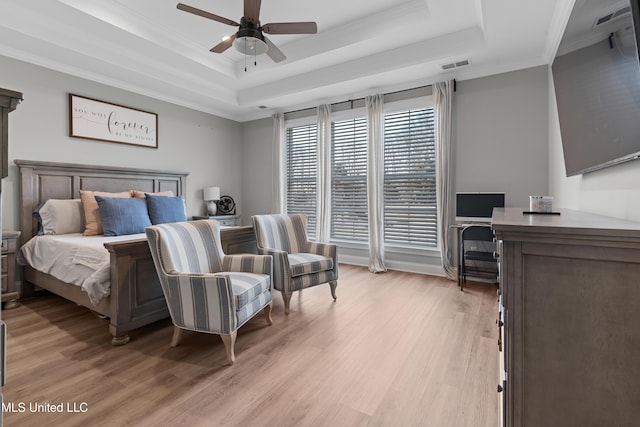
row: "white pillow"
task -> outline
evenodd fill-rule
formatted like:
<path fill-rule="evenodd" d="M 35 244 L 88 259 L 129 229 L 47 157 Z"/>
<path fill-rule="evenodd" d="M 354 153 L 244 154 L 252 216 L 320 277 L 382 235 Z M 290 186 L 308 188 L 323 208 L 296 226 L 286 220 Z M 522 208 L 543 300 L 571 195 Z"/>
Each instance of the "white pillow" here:
<path fill-rule="evenodd" d="M 59 234 L 82 233 L 84 229 L 83 220 L 83 207 L 80 199 L 48 199 L 40 208 L 38 212 L 41 220 L 43 234 Z"/>

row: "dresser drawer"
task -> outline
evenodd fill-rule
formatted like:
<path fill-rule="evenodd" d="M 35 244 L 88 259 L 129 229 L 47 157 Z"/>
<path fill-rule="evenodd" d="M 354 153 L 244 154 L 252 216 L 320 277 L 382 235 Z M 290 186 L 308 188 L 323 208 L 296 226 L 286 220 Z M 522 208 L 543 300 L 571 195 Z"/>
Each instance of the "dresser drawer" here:
<path fill-rule="evenodd" d="M 15 252 L 16 250 L 17 240 L 15 239 L 2 239 L 1 242 L 1 252 L 4 254 L 10 252 Z"/>
<path fill-rule="evenodd" d="M 6 230 L 2 229 L 1 250 L 0 262 L 1 286 L 2 292 L 0 300 L 3 302 L 3 309 L 8 309 L 18 306 L 17 300 L 20 296 L 21 286 L 15 271 L 16 267 L 16 258 L 17 252 L 20 246 L 20 232 L 12 230 Z"/>
<path fill-rule="evenodd" d="M 239 225 L 238 223 L 238 219 L 236 218 L 229 218 L 227 219 L 218 219 L 219 224 L 223 226 L 235 226 Z"/>
<path fill-rule="evenodd" d="M 240 226 L 240 215 L 223 215 L 221 216 L 194 216 L 192 220 L 212 219 L 218 221 L 219 225 L 224 226 Z"/>

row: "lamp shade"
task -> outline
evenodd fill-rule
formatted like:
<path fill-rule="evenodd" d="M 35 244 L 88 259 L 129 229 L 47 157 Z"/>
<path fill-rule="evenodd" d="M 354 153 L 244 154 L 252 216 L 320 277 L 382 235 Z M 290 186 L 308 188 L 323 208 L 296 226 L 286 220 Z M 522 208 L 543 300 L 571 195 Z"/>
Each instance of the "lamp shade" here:
<path fill-rule="evenodd" d="M 204 195 L 203 200 L 208 201 L 219 200 L 220 198 L 220 187 L 208 187 L 204 189 Z"/>

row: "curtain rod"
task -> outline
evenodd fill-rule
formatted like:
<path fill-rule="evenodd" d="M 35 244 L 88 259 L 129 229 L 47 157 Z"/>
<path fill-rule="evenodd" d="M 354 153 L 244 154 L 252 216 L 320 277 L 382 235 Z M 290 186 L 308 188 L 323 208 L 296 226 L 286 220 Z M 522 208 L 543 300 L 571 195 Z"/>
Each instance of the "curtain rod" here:
<path fill-rule="evenodd" d="M 420 86 L 413 88 L 405 89 L 397 91 L 390 92 L 383 94 L 384 97 L 397 95 L 408 92 L 421 90 L 422 89 L 430 89 L 434 86 L 431 84 L 429 85 Z M 337 107 L 346 103 L 350 103 L 350 108 L 353 109 L 354 103 L 362 103 L 366 100 L 363 96 L 362 98 L 351 99 L 335 102 L 330 104 L 331 107 Z M 306 108 L 284 112 L 285 116 L 288 115 L 294 115 L 299 117 L 303 117 L 302 113 L 311 112 L 315 112 L 317 107 L 310 107 Z M 453 91 L 456 92 L 456 81 L 457 80 L 453 79 Z"/>

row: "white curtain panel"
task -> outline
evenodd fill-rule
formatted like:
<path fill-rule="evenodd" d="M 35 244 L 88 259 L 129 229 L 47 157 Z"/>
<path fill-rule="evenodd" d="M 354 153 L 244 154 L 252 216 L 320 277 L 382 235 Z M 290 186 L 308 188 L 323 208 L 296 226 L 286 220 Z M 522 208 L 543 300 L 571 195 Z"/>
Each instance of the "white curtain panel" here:
<path fill-rule="evenodd" d="M 276 113 L 272 115 L 273 121 L 272 161 L 273 172 L 272 177 L 272 192 L 273 196 L 272 209 L 272 213 L 277 214 L 285 213 L 286 199 L 286 193 L 284 183 L 284 178 L 286 174 L 285 169 L 286 164 L 284 159 L 285 151 L 285 140 L 284 113 Z"/>
<path fill-rule="evenodd" d="M 452 102 L 453 94 L 453 80 L 433 84 L 434 101 L 437 120 L 436 140 L 437 160 L 437 192 L 438 214 L 438 225 L 442 264 L 444 271 L 449 279 L 455 280 L 457 276 L 450 240 L 452 204 L 451 153 Z"/>
<path fill-rule="evenodd" d="M 384 209 L 383 196 L 384 174 L 384 95 L 379 95 L 367 96 L 365 100 L 368 124 L 367 126 L 368 136 L 367 171 L 367 192 L 369 216 L 368 220 L 369 234 L 369 270 L 374 273 L 387 271 L 384 262 Z"/>
<path fill-rule="evenodd" d="M 322 242 L 328 242 L 330 238 L 331 210 L 331 106 L 327 104 L 317 106 L 317 131 L 318 153 L 317 176 L 317 241 Z"/>

